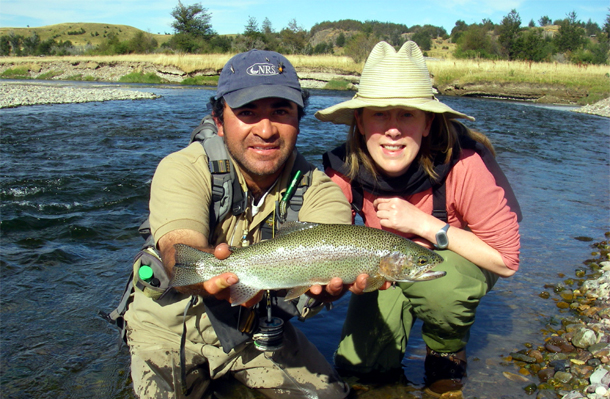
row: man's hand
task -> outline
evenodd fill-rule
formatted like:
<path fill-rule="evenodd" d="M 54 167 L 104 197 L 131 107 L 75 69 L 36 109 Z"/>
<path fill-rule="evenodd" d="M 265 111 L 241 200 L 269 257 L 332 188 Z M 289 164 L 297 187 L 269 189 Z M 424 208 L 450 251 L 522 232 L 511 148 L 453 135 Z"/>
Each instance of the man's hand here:
<path fill-rule="evenodd" d="M 229 246 L 225 243 L 221 243 L 215 247 L 213 253 L 216 258 L 220 260 L 223 260 L 229 257 L 231 253 Z"/>
<path fill-rule="evenodd" d="M 212 278 L 203 283 L 205 289 L 210 295 L 214 295 L 218 299 L 226 300 L 230 302 L 230 291 L 229 287 L 235 284 L 239 281 L 237 276 L 232 273 L 225 273 Z M 221 260 L 228 258 L 231 253 L 229 246 L 225 243 L 221 243 L 215 247 L 213 253 L 215 257 Z M 245 307 L 252 307 L 262 299 L 263 293 L 259 292 L 256 296 L 241 305 Z"/>

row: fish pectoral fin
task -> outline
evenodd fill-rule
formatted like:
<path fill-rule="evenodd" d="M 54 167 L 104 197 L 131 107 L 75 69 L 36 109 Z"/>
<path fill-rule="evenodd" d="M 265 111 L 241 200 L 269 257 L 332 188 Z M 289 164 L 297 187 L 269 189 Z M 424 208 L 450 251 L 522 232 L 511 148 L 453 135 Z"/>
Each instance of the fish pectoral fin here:
<path fill-rule="evenodd" d="M 232 306 L 237 306 L 242 304 L 246 302 L 258 294 L 261 290 L 258 288 L 246 285 L 238 282 L 230 287 L 230 298 Z"/>
<path fill-rule="evenodd" d="M 429 271 L 417 277 L 412 279 L 402 280 L 396 280 L 396 282 L 417 282 L 434 280 L 435 279 L 440 278 L 446 275 L 446 271 Z"/>
<path fill-rule="evenodd" d="M 297 286 L 299 287 L 294 287 L 290 289 L 286 295 L 285 300 L 286 301 L 288 301 L 296 298 L 307 292 L 310 288 L 310 286 Z"/>
<path fill-rule="evenodd" d="M 367 283 L 365 289 L 362 291 L 366 292 L 370 292 L 374 291 L 378 289 L 385 283 L 386 279 L 381 275 L 374 275 L 376 276 L 371 276 L 367 279 Z"/>

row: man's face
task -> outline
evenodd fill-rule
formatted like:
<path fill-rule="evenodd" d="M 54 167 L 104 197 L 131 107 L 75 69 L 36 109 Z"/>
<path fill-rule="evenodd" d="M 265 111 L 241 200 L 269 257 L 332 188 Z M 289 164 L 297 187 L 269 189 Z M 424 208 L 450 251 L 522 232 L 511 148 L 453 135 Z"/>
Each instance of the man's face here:
<path fill-rule="evenodd" d="M 239 108 L 232 109 L 226 103 L 224 110 L 224 123 L 219 128 L 218 134 L 225 137 L 225 142 L 229 152 L 238 164 L 249 184 L 253 183 L 264 189 L 271 185 L 278 177 L 295 147 L 299 128 L 298 108 L 295 103 L 281 98 L 265 98 L 247 104 Z"/>

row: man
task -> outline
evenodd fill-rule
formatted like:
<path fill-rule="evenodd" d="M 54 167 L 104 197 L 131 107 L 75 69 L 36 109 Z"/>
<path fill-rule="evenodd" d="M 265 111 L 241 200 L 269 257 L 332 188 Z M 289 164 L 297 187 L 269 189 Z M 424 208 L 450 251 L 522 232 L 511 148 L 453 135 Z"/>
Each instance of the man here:
<path fill-rule="evenodd" d="M 248 202 L 245 211 L 236 216 L 231 212 L 210 232 L 212 186 L 207 154 L 200 143 L 193 143 L 186 148 L 168 156 L 159 164 L 151 185 L 150 226 L 167 273 L 171 277 L 175 260 L 174 244 L 182 243 L 210 252 L 222 259 L 229 256 L 228 246 L 248 245 L 262 240 L 261 231 L 290 183 L 293 166 L 300 156 L 295 146 L 308 93 L 302 91 L 294 68 L 286 58 L 275 52 L 253 50 L 236 56 L 227 62 L 220 75 L 216 97 L 211 98 L 214 120 L 227 148 Z M 135 392 L 139 397 L 200 398 L 210 386 L 211 381 L 227 374 L 270 397 L 345 398 L 349 389 L 315 347 L 286 320 L 283 334 L 283 348 L 272 352 L 256 350 L 251 340 L 252 330 L 239 331 L 236 326 L 253 315 L 250 308 L 261 299 L 262 293 L 242 307 L 230 307 L 227 289 L 238 281 L 236 274 L 225 273 L 203 283 L 181 288 L 154 302 L 137 289 L 125 317 L 132 362 L 131 369 Z M 314 170 L 298 214 L 299 221 L 350 224 L 352 219 L 351 209 L 340 189 L 318 170 Z M 337 299 L 347 288 L 356 293 L 361 293 L 366 283 L 366 275 L 361 275 L 353 286 L 344 287 L 340 279 L 333 279 L 329 285 L 311 287 L 310 296 L 325 301 Z"/>

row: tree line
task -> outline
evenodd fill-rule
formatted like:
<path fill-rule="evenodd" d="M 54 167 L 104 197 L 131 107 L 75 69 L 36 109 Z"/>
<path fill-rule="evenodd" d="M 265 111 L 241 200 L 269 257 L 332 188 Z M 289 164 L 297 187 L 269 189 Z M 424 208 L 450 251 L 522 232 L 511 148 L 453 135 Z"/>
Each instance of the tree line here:
<path fill-rule="evenodd" d="M 487 19 L 478 24 L 467 25 L 464 21 L 458 20 L 450 35 L 451 41 L 457 44 L 457 49 L 453 55 L 459 58 L 477 58 L 533 61 L 538 62 L 552 61 L 594 64 L 608 64 L 610 47 L 609 39 L 610 35 L 610 12 L 606 17 L 605 24 L 601 27 L 590 20 L 586 23 L 579 21 L 575 12 L 569 13 L 565 19 L 552 21 L 548 16 L 541 17 L 538 21 L 538 27 L 532 19 L 527 26 L 523 28 L 521 18 L 514 8 L 510 13 L 504 16 L 500 24 L 495 24 Z M 558 29 L 548 29 L 551 24 Z"/>
<path fill-rule="evenodd" d="M 253 17 L 249 17 L 242 33 L 235 35 L 217 35 L 211 24 L 212 13 L 200 3 L 186 6 L 180 0 L 171 12 L 174 33 L 169 40 L 159 46 L 153 35 L 141 31 L 128 40 L 122 40 L 111 31 L 100 45 L 78 49 L 69 41 L 55 41 L 55 37 L 42 42 L 35 32 L 29 38 L 11 34 L 0 37 L 0 55 L 52 55 L 81 54 L 102 55 L 163 52 L 168 53 L 236 53 L 255 48 L 275 51 L 285 54 L 334 54 L 337 50 L 359 62 L 363 62 L 376 42 L 384 40 L 398 48 L 407 40 L 414 40 L 425 53 L 441 42 L 437 39 L 448 40 L 457 45 L 453 56 L 460 58 L 477 58 L 519 60 L 542 62 L 548 61 L 600 64 L 608 64 L 610 52 L 610 11 L 602 27 L 590 20 L 586 23 L 579 20 L 575 12 L 571 12 L 563 19 L 553 21 L 547 16 L 542 16 L 537 23 L 532 20 L 525 27 L 515 8 L 497 24 L 488 19 L 469 25 L 459 19 L 449 34 L 444 28 L 431 25 L 416 25 L 409 27 L 403 24 L 374 21 L 363 22 L 349 19 L 332 22 L 326 21 L 316 24 L 308 32 L 293 19 L 283 29 L 275 30 L 267 17 L 260 23 Z M 83 30 L 71 34 L 85 34 Z"/>

